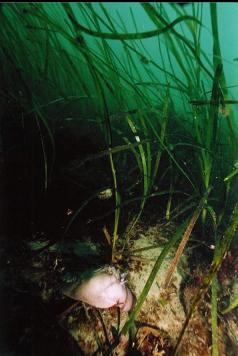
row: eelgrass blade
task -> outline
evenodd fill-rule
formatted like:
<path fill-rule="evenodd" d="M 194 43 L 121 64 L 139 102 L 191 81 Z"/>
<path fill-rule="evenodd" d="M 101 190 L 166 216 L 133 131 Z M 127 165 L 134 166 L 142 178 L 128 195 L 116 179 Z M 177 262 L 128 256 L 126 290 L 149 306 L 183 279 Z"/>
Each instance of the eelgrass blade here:
<path fill-rule="evenodd" d="M 214 276 L 211 287 L 211 318 L 212 338 L 212 356 L 217 356 L 219 355 L 218 350 L 218 327 L 217 323 L 218 319 L 217 314 L 217 301 L 218 283 L 217 278 L 218 277 Z"/>
<path fill-rule="evenodd" d="M 184 232 L 186 228 L 189 221 L 189 219 L 186 219 L 178 228 L 176 232 L 170 239 L 163 249 L 156 262 L 140 295 L 134 308 L 130 314 L 129 319 L 125 324 L 122 329 L 120 333 L 125 335 L 133 325 L 135 320 L 138 315 L 145 300 L 153 283 L 160 268 L 165 258 L 171 250 L 171 249 L 176 243 Z"/>
<path fill-rule="evenodd" d="M 64 230 L 64 235 L 66 235 L 74 222 L 79 215 L 82 210 L 93 200 L 96 199 L 101 191 L 107 188 L 108 187 L 104 187 L 99 189 L 91 195 L 90 196 L 89 198 L 84 201 L 81 205 L 74 213 L 71 218 L 68 222 Z"/>
<path fill-rule="evenodd" d="M 192 302 L 191 306 L 184 324 L 177 341 L 175 349 L 175 354 L 177 354 L 180 345 L 184 334 L 186 330 L 190 320 L 193 314 L 201 300 L 203 298 L 211 284 L 213 279 L 216 275 L 222 263 L 223 259 L 229 250 L 230 244 L 236 232 L 238 225 L 238 203 L 236 203 L 231 217 L 230 222 L 220 242 L 219 248 L 215 254 L 211 266 L 207 275 L 203 279 L 202 284 Z"/>
<path fill-rule="evenodd" d="M 144 197 L 145 196 L 137 196 L 137 197 L 125 200 L 124 201 L 120 203 L 119 207 L 122 208 L 132 203 L 136 202 L 140 202 L 143 198 L 150 199 L 156 197 L 163 197 L 164 195 L 177 194 L 181 194 L 183 197 L 184 193 L 185 192 L 173 190 L 172 193 L 169 189 L 169 191 L 165 190 L 167 191 L 163 191 L 152 193 L 148 196 Z M 97 221 L 102 220 L 108 216 L 114 213 L 115 209 L 114 207 L 104 214 L 96 218 L 94 218 L 90 220 L 92 223 Z M 174 219 L 188 211 L 192 210 L 196 204 L 194 202 L 189 205 L 188 204 L 185 208 L 181 209 L 181 211 L 174 216 L 173 217 Z"/>
<path fill-rule="evenodd" d="M 238 174 L 238 168 L 235 169 L 229 174 L 224 178 L 224 181 L 228 181 L 232 178 Z"/>
<path fill-rule="evenodd" d="M 176 31 L 175 31 L 173 27 L 172 26 L 171 32 L 183 42 L 189 49 L 195 57 L 198 63 L 204 70 L 210 78 L 212 78 L 212 74 L 211 73 L 205 66 L 198 55 L 196 51 L 189 41 Z M 144 8 L 148 15 L 157 26 L 161 27 L 161 24 L 165 25 L 167 22 L 160 14 L 151 4 L 147 3 L 142 3 L 143 8 Z M 174 45 L 171 38 L 168 38 L 172 47 L 171 46 L 172 51 L 182 70 L 189 83 L 190 79 L 186 73 L 186 69 L 183 64 L 175 46 Z M 198 19 L 196 22 L 201 25 L 202 25 Z"/>
<path fill-rule="evenodd" d="M 222 314 L 226 314 L 230 312 L 234 309 L 238 307 L 238 295 L 237 295 L 234 297 L 233 298 L 230 303 L 226 308 L 221 311 Z"/>
<path fill-rule="evenodd" d="M 164 284 L 164 288 L 168 288 L 170 284 L 174 270 L 175 270 L 178 264 L 182 254 L 190 236 L 194 226 L 207 200 L 209 194 L 211 190 L 211 188 L 209 188 L 205 193 L 199 203 L 197 208 L 194 212 L 181 241 L 177 250 L 174 258 L 172 261 L 166 276 Z"/>
<path fill-rule="evenodd" d="M 222 57 L 220 45 L 219 34 L 218 29 L 217 8 L 217 4 L 215 3 L 210 3 L 210 12 L 212 28 L 213 38 L 213 61 L 214 69 L 218 67 L 219 65 L 222 66 Z M 234 129 L 235 125 L 234 124 L 234 119 L 232 111 L 231 111 L 229 116 L 227 119 L 227 121 L 229 129 L 233 143 L 233 147 L 235 147 L 237 140 L 237 134 Z M 222 70 L 219 83 L 224 96 L 224 99 L 227 99 L 227 95 L 228 93 L 227 88 L 227 84 L 225 76 L 224 70 Z M 233 154 L 237 154 L 234 152 L 233 150 Z"/>
<path fill-rule="evenodd" d="M 94 31 L 86 28 L 80 24 L 73 18 L 72 19 L 75 25 L 80 31 L 84 32 L 89 35 L 100 38 L 114 40 L 138 40 L 153 37 L 158 36 L 170 30 L 176 25 L 181 22 L 188 20 L 191 20 L 195 22 L 199 23 L 199 20 L 198 20 L 192 16 L 186 15 L 176 19 L 162 28 L 150 31 L 138 33 L 126 33 L 122 34 L 116 33 L 107 33 Z"/>
<path fill-rule="evenodd" d="M 151 142 L 151 139 L 145 139 L 138 142 L 131 143 L 129 140 L 126 140 L 128 143 L 111 148 L 111 150 L 107 149 L 96 154 L 91 155 L 82 160 L 80 163 L 74 166 L 73 166 L 72 170 L 78 169 L 88 162 L 94 160 L 96 160 L 103 157 L 108 156 L 111 154 L 109 153 L 114 154 L 119 153 L 124 151 L 128 151 L 132 150 L 135 154 L 135 156 L 139 156 L 138 155 L 137 151 L 134 151 L 133 149 L 138 146 L 141 145 L 142 145 L 148 142 Z M 158 141 L 154 140 L 152 142 L 154 143 Z"/>

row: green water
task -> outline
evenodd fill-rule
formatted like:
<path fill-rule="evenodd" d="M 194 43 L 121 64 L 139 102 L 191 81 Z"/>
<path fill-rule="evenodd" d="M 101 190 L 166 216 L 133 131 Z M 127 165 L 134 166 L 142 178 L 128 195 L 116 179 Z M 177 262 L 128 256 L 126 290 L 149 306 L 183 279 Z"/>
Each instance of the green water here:
<path fill-rule="evenodd" d="M 104 3 L 0 4 L 0 98 L 1 110 L 0 133 L 1 177 L 3 181 L 0 188 L 3 196 L 0 208 L 5 223 L 1 228 L 3 239 L 13 255 L 27 242 L 44 238 L 52 243 L 78 239 L 83 241 L 89 237 L 95 242 L 103 245 L 104 252 L 103 261 L 114 263 L 118 254 L 129 250 L 131 234 L 141 222 L 149 224 L 158 221 L 180 225 L 187 221 L 187 225 L 198 234 L 202 245 L 213 245 L 216 252 L 215 257 L 204 255 L 208 276 L 200 291 L 209 287 L 231 245 L 231 252 L 236 262 L 236 236 L 237 178 L 238 52 L 236 37 L 238 30 L 238 6 L 234 3 L 193 3 L 183 6 L 173 3 L 110 3 Z M 213 338 L 213 355 L 216 355 L 216 326 L 217 310 L 214 296 L 217 292 L 214 281 L 212 302 Z M 143 301 L 147 295 L 142 293 L 139 300 Z M 225 298 L 222 306 L 229 306 Z M 109 243 L 105 248 L 105 236 Z M 105 235 L 105 225 L 109 235 Z"/>

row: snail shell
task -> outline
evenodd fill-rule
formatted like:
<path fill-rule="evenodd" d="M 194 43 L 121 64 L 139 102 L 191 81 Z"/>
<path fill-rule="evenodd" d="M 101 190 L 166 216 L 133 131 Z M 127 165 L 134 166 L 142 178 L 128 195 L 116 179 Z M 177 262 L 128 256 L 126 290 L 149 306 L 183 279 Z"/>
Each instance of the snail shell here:
<path fill-rule="evenodd" d="M 134 299 L 133 295 L 129 289 L 124 285 L 123 281 L 120 281 L 115 275 L 102 272 L 95 275 L 89 279 L 79 284 L 76 283 L 71 285 L 63 291 L 63 294 L 73 299 L 82 301 L 88 304 L 97 308 L 109 308 L 113 306 L 117 306 L 123 311 L 128 311 L 132 308 L 134 303 Z"/>

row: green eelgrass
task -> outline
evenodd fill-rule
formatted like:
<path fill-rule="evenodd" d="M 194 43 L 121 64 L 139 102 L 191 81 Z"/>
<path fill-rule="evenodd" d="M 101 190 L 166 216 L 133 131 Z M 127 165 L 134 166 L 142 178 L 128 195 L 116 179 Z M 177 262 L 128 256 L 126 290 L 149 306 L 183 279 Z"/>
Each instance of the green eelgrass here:
<path fill-rule="evenodd" d="M 230 312 L 234 309 L 238 307 L 238 295 L 236 295 L 231 301 L 229 305 L 224 309 L 220 312 L 223 314 L 226 314 Z"/>
<path fill-rule="evenodd" d="M 192 304 L 189 311 L 185 322 L 178 338 L 177 343 L 175 349 L 175 353 L 177 352 L 183 337 L 184 333 L 193 314 L 201 300 L 204 296 L 208 290 L 214 278 L 216 278 L 217 271 L 218 271 L 222 263 L 223 259 L 226 255 L 229 249 L 230 245 L 238 226 L 238 202 L 234 207 L 230 222 L 225 232 L 215 252 L 212 264 L 207 275 L 203 277 L 203 281 L 202 284 L 193 300 Z"/>
<path fill-rule="evenodd" d="M 230 180 L 232 178 L 238 174 L 238 168 L 234 168 L 236 169 L 232 169 L 234 170 L 224 178 L 224 180 L 225 182 Z"/>
<path fill-rule="evenodd" d="M 158 36 L 170 30 L 177 24 L 180 22 L 187 20 L 191 20 L 201 24 L 197 19 L 191 16 L 186 15 L 179 18 L 178 18 L 163 28 L 145 32 L 141 33 L 126 33 L 122 34 L 116 33 L 106 33 L 94 31 L 91 30 L 86 28 L 77 22 L 73 16 L 71 19 L 74 23 L 74 24 L 79 30 L 88 34 L 92 36 L 104 39 L 119 40 L 138 40 Z"/>
<path fill-rule="evenodd" d="M 68 232 L 71 226 L 75 220 L 79 215 L 82 210 L 93 200 L 98 197 L 99 193 L 103 190 L 109 187 L 102 187 L 95 192 L 81 204 L 81 206 L 76 210 L 71 218 L 67 224 L 64 230 L 64 234 L 65 236 Z"/>
<path fill-rule="evenodd" d="M 218 280 L 217 275 L 215 275 L 212 280 L 211 285 L 211 321 L 212 341 L 212 354 L 213 356 L 217 356 L 219 355 L 218 346 L 218 296 L 219 284 Z M 216 259 L 220 251 L 220 244 L 218 240 L 215 246 L 214 256 L 214 259 Z M 217 240 L 217 226 L 218 225 L 214 224 L 214 228 L 215 240 Z"/>
<path fill-rule="evenodd" d="M 190 78 L 185 67 L 183 63 L 182 57 L 179 53 L 179 52 L 174 43 L 174 41 L 170 33 L 166 34 L 167 38 L 166 38 L 168 46 L 169 46 L 171 51 L 175 57 L 188 82 L 190 88 L 190 82 L 191 84 Z M 159 11 L 156 10 L 151 4 L 147 3 L 143 3 L 142 5 L 148 15 L 155 24 L 160 28 L 161 28 L 161 24 L 163 26 L 167 24 L 165 17 L 161 16 Z M 188 40 L 172 28 L 171 33 L 174 37 L 179 39 L 191 52 L 195 57 L 198 63 L 211 78 L 211 74 L 209 70 L 205 67 L 195 49 Z M 184 52 L 184 48 L 179 43 L 181 52 Z M 200 21 L 195 21 L 198 23 L 197 24 L 201 25 Z"/>
<path fill-rule="evenodd" d="M 82 160 L 75 171 L 85 169 L 85 163 L 105 156 L 109 159 L 111 174 L 111 183 L 114 193 L 114 219 L 112 256 L 116 248 L 122 208 L 133 202 L 139 202 L 139 209 L 135 214 L 134 223 L 141 217 L 147 200 L 154 196 L 169 196 L 166 214 L 167 219 L 185 214 L 193 208 L 197 194 L 217 182 L 221 182 L 215 193 L 218 201 L 223 200 L 224 190 L 227 198 L 221 213 L 216 206 L 206 204 L 202 214 L 203 225 L 208 223 L 207 214 L 211 217 L 212 225 L 217 229 L 225 212 L 232 177 L 238 173 L 236 168 L 231 172 L 232 166 L 236 159 L 235 153 L 237 137 L 232 113 L 222 122 L 219 110 L 226 105 L 235 104 L 236 100 L 229 99 L 219 39 L 216 4 L 210 4 L 213 42 L 213 59 L 212 63 L 201 48 L 202 18 L 202 4 L 192 4 L 192 17 L 175 5 L 178 17 L 172 22 L 164 4 L 141 4 L 142 9 L 156 30 L 139 32 L 140 25 L 131 6 L 130 15 L 135 31 L 129 31 L 126 21 L 118 14 L 113 18 L 106 4 L 100 4 L 100 14 L 94 4 L 77 4 L 78 14 L 72 4 L 54 4 L 54 10 L 60 9 L 63 20 L 50 11 L 45 4 L 5 4 L 1 9 L 0 47 L 1 81 L 1 96 L 7 100 L 11 98 L 20 103 L 18 89 L 23 93 L 25 111 L 35 117 L 44 158 L 44 184 L 46 189 L 50 180 L 55 153 L 54 132 L 54 117 L 59 115 L 57 104 L 69 105 L 74 97 L 78 98 L 77 107 L 86 111 L 90 109 L 105 140 L 105 150 Z M 127 154 L 132 160 L 141 185 L 135 196 L 128 197 L 127 192 L 134 193 L 133 188 L 125 187 L 121 182 L 120 170 L 127 174 Z M 175 185 L 180 181 L 191 200 L 186 206 L 177 202 L 173 212 L 169 212 L 173 195 L 182 190 Z M 182 122 L 170 115 L 176 105 L 175 99 L 178 93 L 185 113 Z M 65 234 L 85 206 L 96 197 L 100 189 L 90 195 L 74 214 L 66 227 Z M 153 36 L 159 57 L 153 57 L 146 45 L 146 39 Z M 116 122 L 111 117 L 111 112 L 129 112 Z M 216 334 L 216 310 L 213 298 L 213 336 Z M 177 134 L 179 123 L 183 130 L 184 138 L 178 141 Z M 138 300 L 142 303 L 153 278 L 153 274 L 143 294 Z M 159 184 L 163 174 L 168 182 L 166 187 Z M 152 272 L 156 272 L 163 260 L 162 256 Z M 111 41 L 117 41 L 119 51 L 115 50 Z M 48 140 L 51 146 L 51 153 L 46 149 Z M 160 108 L 151 114 L 150 107 Z M 167 162 L 162 171 L 161 159 Z M 159 192 L 152 192 L 155 185 L 159 188 Z M 137 112 L 130 113 L 131 108 L 137 107 Z M 120 161 L 119 154 L 123 155 L 124 165 Z M 14 87 L 17 78 L 18 88 Z M 89 120 L 87 115 L 81 119 Z M 120 143 L 114 141 L 115 136 Z M 217 291 L 213 289 L 213 297 Z M 175 182 L 172 175 L 177 177 Z"/>
<path fill-rule="evenodd" d="M 83 19 L 82 24 L 74 14 L 73 5 L 61 4 L 62 15 L 66 17 L 66 27 L 48 11 L 46 6 L 41 4 L 21 5 L 10 8 L 5 5 L 1 15 L 4 16 L 6 10 L 12 13 L 19 25 L 15 28 L 5 15 L 5 32 L 2 28 L 5 39 L 10 38 L 8 32 L 12 34 L 11 40 L 3 43 L 10 43 L 17 53 L 11 61 L 21 63 L 21 50 L 24 54 L 30 53 L 31 47 L 27 44 L 20 49 L 18 43 L 22 43 L 25 34 L 35 41 L 34 59 L 28 66 L 39 76 L 43 73 L 43 78 L 55 87 L 59 87 L 63 98 L 67 101 L 67 95 L 63 94 L 62 89 L 70 81 L 72 87 L 78 87 L 77 97 L 88 98 L 103 119 L 100 124 L 101 130 L 105 132 L 108 148 L 114 150 L 110 137 L 113 123 L 109 119 L 109 106 L 110 102 L 109 93 L 115 98 L 116 105 L 127 107 L 127 97 L 122 93 L 135 93 L 138 106 L 145 105 L 149 107 L 151 100 L 160 102 L 162 110 L 168 103 L 168 96 L 173 103 L 172 93 L 174 88 L 178 88 L 185 107 L 197 97 L 201 97 L 203 91 L 202 74 L 213 80 L 213 87 L 210 105 L 201 112 L 195 106 L 194 111 L 195 135 L 192 145 L 205 148 L 194 153 L 196 164 L 200 167 L 199 174 L 205 188 L 212 184 L 212 175 L 218 162 L 214 159 L 219 137 L 218 104 L 225 103 L 226 85 L 223 72 L 218 30 L 216 9 L 215 5 L 211 5 L 212 30 L 214 41 L 213 66 L 215 75 L 213 79 L 211 64 L 200 46 L 200 40 L 202 28 L 202 5 L 193 6 L 191 16 L 175 7 L 179 17 L 171 22 L 163 4 L 157 5 L 141 4 L 145 13 L 157 27 L 156 31 L 161 34 L 157 37 L 162 64 L 155 61 L 147 49 L 140 34 L 136 41 L 132 41 L 134 35 L 127 31 L 127 26 L 124 20 L 118 15 L 118 20 L 112 17 L 106 6 L 100 4 L 104 17 L 96 11 L 93 4 L 78 4 L 77 6 Z M 150 187 L 158 176 L 158 168 L 161 155 L 169 155 L 169 160 L 175 163 L 174 169 L 178 169 L 182 175 L 190 181 L 193 190 L 197 189 L 191 179 L 190 173 L 184 169 L 165 143 L 168 129 L 163 130 L 163 125 L 167 126 L 166 121 L 160 115 L 151 121 L 149 115 L 138 113 L 137 117 L 124 121 L 134 137 L 138 136 L 142 140 L 151 137 L 145 147 L 138 146 L 138 150 L 132 146 L 133 153 L 142 177 L 142 197 L 149 193 Z M 123 64 L 123 60 L 110 45 L 110 39 L 104 38 L 105 29 L 109 35 L 120 43 L 128 61 Z M 78 30 L 80 26 L 87 27 L 91 35 L 96 35 L 96 48 L 87 43 L 87 37 L 83 37 L 83 32 Z M 152 161 L 153 137 L 160 140 L 156 159 Z M 112 156 L 109 156 L 115 192 L 117 184 L 116 172 L 119 167 L 113 167 Z M 138 58 L 144 69 L 147 76 L 151 81 L 151 87 L 144 79 L 138 66 Z M 86 69 L 92 80 L 90 86 L 80 70 L 80 66 Z M 137 34 L 139 26 L 131 8 L 130 13 Z M 175 64 L 176 62 L 185 77 L 181 80 L 178 76 Z M 182 34 L 174 27 L 179 20 L 182 25 Z M 163 46 L 167 52 L 170 70 L 166 63 Z M 39 107 L 44 108 L 46 117 L 47 105 L 38 101 Z M 157 95 L 154 88 L 159 85 L 163 90 Z M 146 197 L 140 206 L 139 217 L 145 205 Z M 50 119 L 46 118 L 43 123 L 50 128 Z M 191 33 L 191 39 L 186 38 L 185 28 Z M 131 130 L 133 124 L 136 129 L 137 135 Z M 13 52 L 10 46 L 6 57 Z M 161 79 L 161 73 L 166 79 L 165 84 Z M 91 95 L 93 86 L 97 95 Z M 234 136 L 231 123 L 229 132 Z M 61 45 L 62 37 L 65 41 L 63 48 Z M 60 58 L 61 66 L 55 65 Z M 139 90 L 140 85 L 147 89 Z M 131 141 L 127 136 L 127 142 L 129 145 Z M 47 165 L 45 165 L 45 176 L 47 173 Z M 52 143 L 52 136 L 47 128 Z M 44 51 L 40 45 L 43 41 Z M 34 65 L 38 57 L 38 63 Z M 23 77 L 27 74 L 23 71 Z M 121 198 L 117 195 L 116 200 Z M 25 55 L 24 59 L 30 57 Z"/>
<path fill-rule="evenodd" d="M 100 82 L 97 71 L 91 58 L 89 54 L 85 52 L 84 55 L 88 65 L 91 75 L 94 80 L 95 87 L 97 88 L 97 92 L 100 94 L 98 98 L 100 99 L 102 116 L 105 118 L 106 136 L 109 148 L 109 161 L 110 163 L 113 182 L 115 194 L 115 206 L 114 227 L 112 241 L 112 261 L 114 257 L 116 243 L 118 236 L 118 227 L 120 215 L 120 208 L 116 207 L 120 204 L 120 194 L 118 190 L 118 185 L 117 181 L 116 170 L 113 159 L 113 156 L 111 152 L 112 144 L 112 134 L 108 108 L 107 107 L 107 103 L 105 93 L 103 87 Z M 83 48 L 87 49 L 87 45 L 84 39 L 78 30 L 78 26 L 76 26 L 77 22 L 73 12 L 69 4 L 63 4 L 66 12 L 75 30 L 78 40 Z"/>
<path fill-rule="evenodd" d="M 155 263 L 155 264 L 141 293 L 139 297 L 135 306 L 130 314 L 128 321 L 125 324 L 120 332 L 120 334 L 127 334 L 127 333 L 131 327 L 133 327 L 135 320 L 138 315 L 145 300 L 153 283 L 160 268 L 165 258 L 170 251 L 171 249 L 176 243 L 184 232 L 186 228 L 189 221 L 189 219 L 186 219 L 178 228 L 176 232 L 165 246 L 162 251 Z"/>
<path fill-rule="evenodd" d="M 182 239 L 177 250 L 174 258 L 172 261 L 167 273 L 164 284 L 164 288 L 168 288 L 170 284 L 173 273 L 176 268 L 178 264 L 182 254 L 190 236 L 194 226 L 203 208 L 207 201 L 208 196 L 211 190 L 211 188 L 209 188 L 205 193 L 199 203 L 197 208 L 192 216 L 191 220 L 190 220 Z"/>
<path fill-rule="evenodd" d="M 168 106 L 169 108 L 169 86 L 168 88 L 165 97 L 162 111 L 160 121 L 160 133 L 158 134 L 154 125 L 150 122 L 149 126 L 153 130 L 158 141 L 158 146 L 154 163 L 153 168 L 151 165 L 151 149 L 150 145 L 147 145 L 147 156 L 144 149 L 142 145 L 138 146 L 139 150 L 139 156 L 137 159 L 138 163 L 141 158 L 141 163 L 139 165 L 143 174 L 143 192 L 144 198 L 141 202 L 140 209 L 138 213 L 134 218 L 132 222 L 126 237 L 125 243 L 128 243 L 130 233 L 135 226 L 141 215 L 145 206 L 146 201 L 149 196 L 155 182 L 157 176 L 162 153 L 163 149 L 166 149 L 165 142 L 167 125 L 169 113 Z M 127 120 L 130 127 L 135 137 L 136 141 L 140 143 L 140 138 L 137 132 L 136 128 L 134 124 L 129 116 L 127 116 Z M 147 133 L 146 122 L 142 115 L 140 115 L 140 118 L 143 125 L 143 131 Z M 176 165 L 180 166 L 179 165 L 172 155 L 168 150 L 169 155 L 172 158 Z M 138 153 L 135 151 L 136 158 L 138 155 Z M 172 197 L 170 193 L 170 200 Z"/>
<path fill-rule="evenodd" d="M 218 350 L 218 341 L 217 314 L 217 298 L 218 286 L 218 282 L 216 276 L 215 276 L 212 281 L 211 290 L 211 319 L 212 339 L 212 356 L 217 356 L 219 355 Z"/>
<path fill-rule="evenodd" d="M 139 196 L 122 201 L 119 201 L 119 203 L 116 207 L 116 208 L 120 208 L 120 209 L 126 206 L 135 202 L 139 202 L 143 199 L 145 198 L 149 199 L 157 197 L 162 197 L 167 195 L 174 194 L 174 195 L 178 194 L 183 196 L 185 192 L 181 191 L 172 190 L 166 191 L 167 190 L 163 191 L 152 193 L 148 196 L 147 197 Z M 74 213 L 68 222 L 64 230 L 64 234 L 66 235 L 70 229 L 75 220 L 78 218 L 81 212 L 92 200 L 96 199 L 101 191 L 108 188 L 108 186 L 104 186 L 106 187 L 102 187 L 95 192 L 80 205 L 80 206 Z M 106 212 L 106 213 L 97 217 L 90 219 L 91 224 L 92 223 L 99 220 L 102 220 L 109 216 L 115 212 L 115 207 L 114 207 Z M 178 213 L 173 216 L 177 218 L 179 218 L 177 217 L 192 209 L 196 204 L 197 203 L 193 202 L 189 205 L 186 205 L 186 207 L 182 209 L 181 206 Z M 77 181 L 68 180 L 73 184 L 78 185 Z M 175 212 L 173 211 L 172 211 L 171 215 Z"/>

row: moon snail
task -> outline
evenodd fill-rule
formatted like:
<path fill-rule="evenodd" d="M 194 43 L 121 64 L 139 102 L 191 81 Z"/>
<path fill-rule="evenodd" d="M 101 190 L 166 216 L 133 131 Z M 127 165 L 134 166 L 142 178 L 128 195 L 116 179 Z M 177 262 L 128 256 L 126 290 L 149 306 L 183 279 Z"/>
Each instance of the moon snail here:
<path fill-rule="evenodd" d="M 72 284 L 63 290 L 63 294 L 75 300 L 79 300 L 97 308 L 109 308 L 113 306 L 117 306 L 123 311 L 127 311 L 131 310 L 134 304 L 135 299 L 132 293 L 129 288 L 125 286 L 125 281 L 118 279 L 115 275 L 104 272 L 101 272 L 96 274 L 89 279 L 80 283 L 76 283 Z"/>

